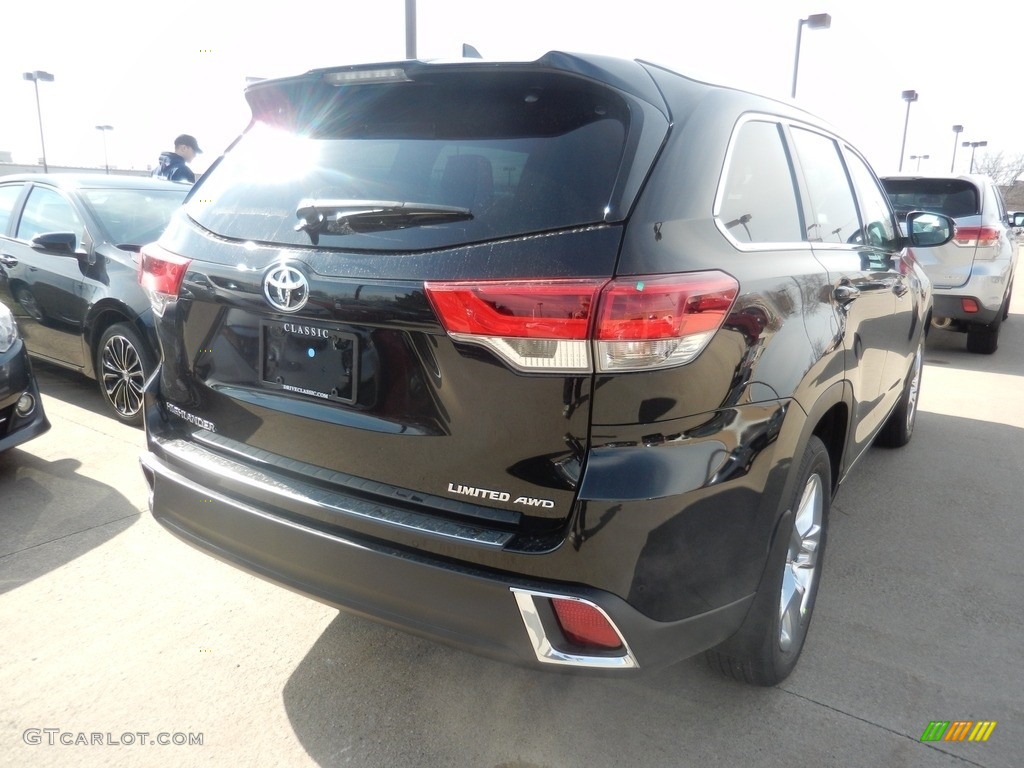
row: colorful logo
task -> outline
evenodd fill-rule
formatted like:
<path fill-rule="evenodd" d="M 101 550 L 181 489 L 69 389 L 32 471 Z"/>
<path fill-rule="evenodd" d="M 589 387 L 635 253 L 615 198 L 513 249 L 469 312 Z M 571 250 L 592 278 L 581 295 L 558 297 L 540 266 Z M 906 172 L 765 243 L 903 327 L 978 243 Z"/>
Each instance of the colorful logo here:
<path fill-rule="evenodd" d="M 997 721 L 931 721 L 926 728 L 921 737 L 921 742 L 930 742 L 945 741 L 949 742 L 958 741 L 986 742 L 989 738 L 997 725 Z"/>

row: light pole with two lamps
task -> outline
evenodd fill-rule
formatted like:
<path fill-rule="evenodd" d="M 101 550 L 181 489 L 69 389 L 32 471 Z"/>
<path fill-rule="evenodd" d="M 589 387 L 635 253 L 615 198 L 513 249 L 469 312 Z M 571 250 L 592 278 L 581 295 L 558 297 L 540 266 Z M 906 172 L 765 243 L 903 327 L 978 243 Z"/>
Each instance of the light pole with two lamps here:
<path fill-rule="evenodd" d="M 48 167 L 46 159 L 45 144 L 38 86 L 38 82 L 54 82 L 54 76 L 50 73 L 38 70 L 31 72 L 24 72 L 23 78 L 34 83 L 41 143 L 42 153 L 42 160 L 44 172 L 48 172 Z"/>
<path fill-rule="evenodd" d="M 962 147 L 971 147 L 971 152 L 970 173 L 974 173 L 975 150 L 979 147 L 987 147 L 987 140 L 984 141 L 966 141 L 962 142 Z"/>
<path fill-rule="evenodd" d="M 797 36 L 791 94 L 792 99 L 796 97 L 797 84 L 802 32 L 803 27 L 805 24 L 811 29 L 826 29 L 830 27 L 831 21 L 830 15 L 826 13 L 812 14 L 808 18 L 799 20 Z"/>
<path fill-rule="evenodd" d="M 907 108 L 900 155 L 899 166 L 899 171 L 902 172 L 903 160 L 904 158 L 907 133 L 909 122 L 910 106 L 912 102 L 917 101 L 919 96 L 915 90 L 904 90 L 901 95 L 902 99 L 907 102 Z"/>
<path fill-rule="evenodd" d="M 923 155 L 911 155 L 909 159 L 912 161 L 917 159 L 916 171 L 920 172 L 920 165 L 922 159 L 929 159 L 931 155 L 925 154 Z"/>

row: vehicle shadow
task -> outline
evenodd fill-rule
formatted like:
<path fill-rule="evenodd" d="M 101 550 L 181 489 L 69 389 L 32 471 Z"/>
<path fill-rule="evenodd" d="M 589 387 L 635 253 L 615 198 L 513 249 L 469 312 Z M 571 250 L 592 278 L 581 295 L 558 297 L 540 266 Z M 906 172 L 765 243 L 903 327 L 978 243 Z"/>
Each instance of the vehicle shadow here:
<path fill-rule="evenodd" d="M 117 489 L 79 474 L 81 462 L 70 457 L 49 462 L 19 448 L 0 453 L 0 594 L 10 591 L 70 562 L 123 532 L 139 519 L 139 511 Z"/>
<path fill-rule="evenodd" d="M 32 358 L 32 367 L 44 396 L 44 406 L 46 397 L 52 397 L 75 405 L 97 415 L 107 416 L 116 424 L 116 421 L 104 404 L 96 381 L 81 373 L 37 358 Z"/>
<path fill-rule="evenodd" d="M 718 677 L 700 660 L 687 660 L 666 670 L 623 678 L 585 676 L 520 668 L 442 646 L 342 613 L 332 622 L 296 668 L 282 694 L 291 725 L 307 754 L 320 765 L 331 766 L 345 762 L 360 766 L 429 765 L 517 768 L 564 766 L 726 764 L 721 743 L 712 744 L 699 736 L 706 729 L 749 730 L 752 723 L 764 722 L 774 700 L 789 698 L 782 690 L 747 687 Z M 650 734 L 664 734 L 668 744 L 690 743 L 686 762 L 652 744 Z M 735 765 L 749 764 L 742 746 L 732 756 Z"/>

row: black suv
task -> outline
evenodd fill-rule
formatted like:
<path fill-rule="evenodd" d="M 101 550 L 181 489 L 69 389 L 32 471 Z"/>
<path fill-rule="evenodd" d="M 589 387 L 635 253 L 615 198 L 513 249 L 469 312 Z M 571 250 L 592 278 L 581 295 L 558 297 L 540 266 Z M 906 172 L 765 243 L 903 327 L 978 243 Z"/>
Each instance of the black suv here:
<path fill-rule="evenodd" d="M 842 477 L 874 440 L 901 446 L 912 434 L 931 302 L 928 283 L 907 245 L 940 245 L 953 235 L 950 218 L 915 212 L 903 237 L 877 178 L 860 155 L 813 116 L 770 99 L 694 81 L 648 63 L 551 52 L 533 63 L 405 62 L 320 70 L 248 87 L 252 124 L 197 186 L 158 244 L 144 248 L 140 280 L 151 296 L 164 361 L 147 392 L 145 470 L 155 518 L 185 541 L 260 576 L 364 616 L 463 648 L 536 665 L 621 670 L 666 664 L 705 650 L 725 672 L 761 685 L 780 681 L 796 664 L 813 608 L 832 497 Z"/>

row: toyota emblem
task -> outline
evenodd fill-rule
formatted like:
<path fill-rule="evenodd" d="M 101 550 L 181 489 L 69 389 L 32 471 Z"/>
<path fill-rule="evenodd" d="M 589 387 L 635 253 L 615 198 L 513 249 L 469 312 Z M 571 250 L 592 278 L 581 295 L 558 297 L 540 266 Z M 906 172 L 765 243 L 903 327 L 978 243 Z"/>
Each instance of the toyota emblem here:
<path fill-rule="evenodd" d="M 309 295 L 309 287 L 307 279 L 302 272 L 292 266 L 284 265 L 278 265 L 271 269 L 264 278 L 264 295 L 271 306 L 278 310 L 285 312 L 294 312 L 300 310 L 307 302 Z"/>

